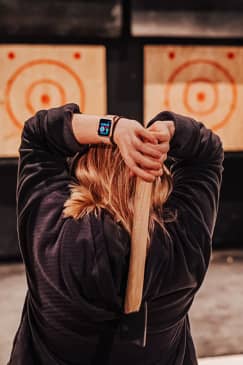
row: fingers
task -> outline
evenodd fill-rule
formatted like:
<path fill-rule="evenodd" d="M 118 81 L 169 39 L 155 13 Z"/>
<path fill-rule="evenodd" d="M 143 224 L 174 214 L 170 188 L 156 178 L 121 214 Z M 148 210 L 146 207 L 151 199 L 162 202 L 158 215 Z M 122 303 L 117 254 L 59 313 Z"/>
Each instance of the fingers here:
<path fill-rule="evenodd" d="M 146 140 L 151 143 L 154 144 L 158 143 L 157 140 L 157 138 L 153 135 L 154 134 L 150 132 L 149 129 L 144 128 L 140 128 L 136 131 L 136 135 L 141 139 L 141 138 Z"/>
<path fill-rule="evenodd" d="M 146 155 L 156 158 L 160 158 L 161 154 L 161 150 L 158 144 L 150 143 L 143 142 L 136 137 L 133 142 L 134 146 L 135 146 L 136 150 Z"/>
<path fill-rule="evenodd" d="M 140 178 L 145 178 L 146 181 L 153 181 L 157 176 L 161 176 L 163 173 L 163 164 L 164 162 L 167 158 L 167 153 L 161 155 L 159 159 L 154 160 L 154 159 L 151 160 L 147 159 L 142 155 L 135 155 L 134 158 L 129 158 L 127 162 L 127 166 L 128 165 L 130 169 L 129 174 L 130 176 L 134 176 L 136 175 L 142 177 Z M 146 176 L 144 175 L 144 171 L 147 175 L 147 180 L 146 180 Z M 156 166 L 155 168 L 155 163 L 153 162 L 156 162 Z M 150 167 L 154 165 L 154 168 Z"/>
<path fill-rule="evenodd" d="M 131 156 L 133 160 L 136 164 L 139 164 L 142 168 L 147 169 L 152 169 L 156 170 L 161 168 L 161 163 L 159 160 L 159 158 L 155 159 L 142 154 L 138 151 L 133 151 L 131 154 Z"/>
<path fill-rule="evenodd" d="M 146 162 L 146 158 L 153 159 L 160 161 L 160 163 L 164 162 L 167 157 L 167 153 L 169 150 L 170 146 L 169 142 L 165 142 L 158 144 L 152 144 L 143 142 L 141 143 L 135 143 L 136 152 L 139 152 L 140 156 L 136 155 L 138 157 L 138 161 L 140 164 L 141 160 Z"/>
<path fill-rule="evenodd" d="M 166 121 L 165 123 L 166 123 L 169 129 L 170 133 L 170 138 L 172 138 L 174 134 L 175 130 L 175 126 L 174 122 L 170 121 Z"/>
<path fill-rule="evenodd" d="M 169 142 L 171 138 L 170 130 L 167 127 L 165 130 L 155 131 L 150 131 L 151 134 L 153 134 L 153 136 L 157 139 L 158 143 L 167 142 Z"/>
<path fill-rule="evenodd" d="M 162 167 L 158 170 L 145 170 L 147 169 L 143 170 L 154 176 L 155 177 L 161 176 L 163 173 L 163 167 Z"/>
<path fill-rule="evenodd" d="M 144 143 L 136 148 L 137 150 L 146 155 L 148 155 L 155 158 L 160 158 L 162 154 L 166 153 L 169 151 L 170 145 L 168 141 L 166 141 L 158 144 L 154 145 L 148 143 Z"/>
<path fill-rule="evenodd" d="M 138 176 L 142 178 L 146 181 L 152 182 L 154 181 L 156 177 L 163 175 L 163 167 L 162 167 L 158 170 L 152 170 L 142 169 L 138 166 L 136 166 L 132 168 L 134 169 L 129 171 L 129 175 L 130 177 L 134 176 Z"/>
<path fill-rule="evenodd" d="M 144 180 L 148 182 L 153 182 L 155 180 L 156 176 L 149 170 L 145 170 L 136 165 L 134 165 L 132 170 L 132 174 L 140 177 Z M 162 171 L 161 172 L 162 174 Z"/>
<path fill-rule="evenodd" d="M 150 131 L 150 132 L 157 133 L 161 133 L 160 137 L 162 140 L 169 139 L 169 140 L 173 137 L 175 130 L 175 123 L 172 121 L 156 121 L 148 128 L 146 129 Z"/>

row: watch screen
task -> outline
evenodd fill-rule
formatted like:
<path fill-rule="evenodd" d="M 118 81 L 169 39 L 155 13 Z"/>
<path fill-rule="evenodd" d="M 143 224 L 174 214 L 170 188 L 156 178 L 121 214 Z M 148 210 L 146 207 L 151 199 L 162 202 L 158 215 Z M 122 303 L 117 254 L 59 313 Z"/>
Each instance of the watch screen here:
<path fill-rule="evenodd" d="M 98 131 L 98 135 L 105 136 L 109 136 L 111 127 L 111 120 L 107 119 L 100 119 L 99 124 Z"/>

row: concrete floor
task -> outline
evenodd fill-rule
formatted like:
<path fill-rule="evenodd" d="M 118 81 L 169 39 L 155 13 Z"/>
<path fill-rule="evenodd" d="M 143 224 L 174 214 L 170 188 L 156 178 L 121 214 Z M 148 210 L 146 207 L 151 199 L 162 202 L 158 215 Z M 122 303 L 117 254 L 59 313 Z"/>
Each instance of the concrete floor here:
<path fill-rule="evenodd" d="M 199 361 L 199 365 L 242 365 L 243 363 L 243 355 L 235 355 L 233 356 L 223 356 L 212 358 L 213 357 L 209 358 L 200 359 Z"/>
<path fill-rule="evenodd" d="M 229 354 L 236 354 L 243 353 L 243 316 L 242 312 L 243 304 L 243 251 L 230 252 L 215 252 L 204 282 L 196 297 L 190 312 L 191 323 L 192 327 L 192 335 L 195 340 L 196 348 L 197 346 L 198 355 L 202 357 Z"/>
<path fill-rule="evenodd" d="M 190 313 L 192 332 L 193 337 L 196 345 L 198 356 L 201 357 L 231 354 L 243 354 L 243 317 L 242 313 L 243 303 L 243 287 L 242 283 L 243 275 L 243 252 L 238 251 L 230 252 L 215 252 L 205 280 L 195 300 Z M 24 268 L 22 264 L 2 264 L 0 267 L 0 365 L 6 365 L 12 344 L 13 338 L 18 326 L 25 295 L 26 287 Z M 243 365 L 243 357 L 224 358 L 204 359 L 200 361 L 200 365 Z"/>
<path fill-rule="evenodd" d="M 26 285 L 24 271 L 24 266 L 21 264 L 11 264 L 7 265 L 0 265 L 0 365 L 6 365 L 7 360 L 9 359 L 9 355 L 12 344 L 13 338 L 20 320 L 20 317 L 25 295 L 26 289 Z"/>

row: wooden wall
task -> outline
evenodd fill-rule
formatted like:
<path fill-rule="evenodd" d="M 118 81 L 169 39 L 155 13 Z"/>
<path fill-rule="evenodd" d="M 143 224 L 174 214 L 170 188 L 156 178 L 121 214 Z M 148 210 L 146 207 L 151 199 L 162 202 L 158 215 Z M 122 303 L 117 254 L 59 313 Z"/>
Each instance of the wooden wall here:
<path fill-rule="evenodd" d="M 2 127 L 0 131 L 0 157 L 17 157 L 20 140 L 20 135 L 25 121 L 39 110 L 62 105 L 69 102 L 73 102 L 79 104 L 81 112 L 102 114 L 106 112 L 106 67 L 105 46 L 76 46 L 24 45 L 12 44 L 10 45 L 0 45 L 0 80 L 1 84 L 0 95 L 1 102 L 0 107 L 0 120 L 2 120 Z"/>
<path fill-rule="evenodd" d="M 243 47 L 181 46 L 165 46 L 158 45 L 154 46 L 145 46 L 144 75 L 144 111 L 145 119 L 150 119 L 158 109 L 172 110 L 178 113 L 191 116 L 198 120 L 202 121 L 206 126 L 214 131 L 221 137 L 225 151 L 243 151 L 243 111 L 242 107 L 243 93 L 243 73 L 242 69 L 243 53 Z"/>

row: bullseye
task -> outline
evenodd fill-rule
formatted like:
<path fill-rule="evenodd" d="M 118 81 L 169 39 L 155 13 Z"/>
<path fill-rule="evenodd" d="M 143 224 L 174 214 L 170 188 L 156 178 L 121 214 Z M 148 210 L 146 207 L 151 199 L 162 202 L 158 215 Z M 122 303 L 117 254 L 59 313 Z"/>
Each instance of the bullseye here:
<path fill-rule="evenodd" d="M 45 94 L 41 95 L 41 100 L 42 104 L 46 104 L 49 105 L 50 103 L 50 99 L 49 95 Z"/>
<path fill-rule="evenodd" d="M 206 97 L 204 92 L 200 92 L 197 94 L 197 98 L 199 102 L 203 102 L 204 101 Z"/>
<path fill-rule="evenodd" d="M 61 105 L 65 104 L 66 98 L 66 96 L 64 88 L 57 82 L 53 80 L 49 79 L 41 79 L 31 83 L 26 92 L 26 106 L 30 113 L 33 115 L 39 106 L 39 101 L 41 101 L 41 104 L 45 107 L 49 107 L 51 100 L 51 99 L 50 95 L 44 92 L 43 94 L 43 90 L 47 90 L 47 88 L 51 86 L 52 88 L 52 94 L 54 90 L 55 92 L 54 87 L 56 89 L 58 94 L 57 97 L 58 98 L 57 102 Z M 35 97 L 36 103 L 37 104 L 34 108 L 32 101 L 32 97 L 35 93 L 36 92 L 38 96 L 40 93 L 40 97 Z"/>
<path fill-rule="evenodd" d="M 201 115 L 206 115 L 213 112 L 217 108 L 218 102 L 218 89 L 217 84 L 211 81 L 210 79 L 201 77 L 202 78 L 195 78 L 188 81 L 185 85 L 183 96 L 183 101 L 185 106 L 190 113 Z"/>

